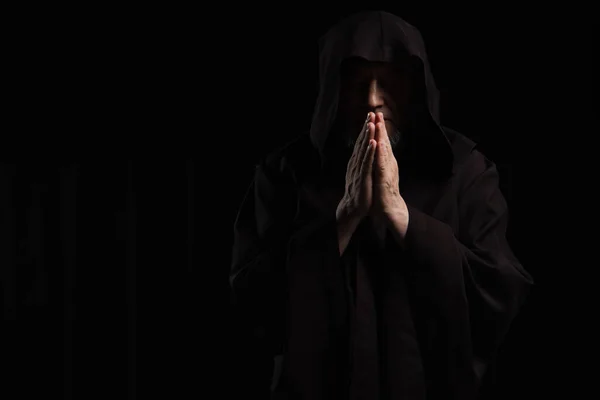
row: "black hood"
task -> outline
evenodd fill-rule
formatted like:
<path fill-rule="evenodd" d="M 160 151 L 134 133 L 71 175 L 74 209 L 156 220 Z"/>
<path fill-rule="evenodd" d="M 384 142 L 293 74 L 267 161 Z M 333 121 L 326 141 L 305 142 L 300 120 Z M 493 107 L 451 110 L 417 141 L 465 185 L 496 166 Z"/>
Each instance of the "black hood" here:
<path fill-rule="evenodd" d="M 326 147 L 336 119 L 340 80 L 340 68 L 344 60 L 353 57 L 359 57 L 369 61 L 390 62 L 408 58 L 411 64 L 413 86 L 415 90 L 411 99 L 411 127 L 409 131 L 410 149 L 409 153 L 414 160 L 428 170 L 449 173 L 452 169 L 453 158 L 451 146 L 440 125 L 439 116 L 439 93 L 431 73 L 423 40 L 418 30 L 407 22 L 392 14 L 380 11 L 369 11 L 352 15 L 332 27 L 319 41 L 319 90 L 310 130 L 310 139 L 319 152 L 322 162 L 326 159 Z"/>

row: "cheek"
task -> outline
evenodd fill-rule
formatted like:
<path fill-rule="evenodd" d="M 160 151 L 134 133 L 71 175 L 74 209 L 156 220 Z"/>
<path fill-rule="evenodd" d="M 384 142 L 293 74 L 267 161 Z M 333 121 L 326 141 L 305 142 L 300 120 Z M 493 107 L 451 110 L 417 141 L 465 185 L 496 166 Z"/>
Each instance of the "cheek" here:
<path fill-rule="evenodd" d="M 410 89 L 409 88 L 409 82 L 403 79 L 399 81 L 394 84 L 391 90 L 391 94 L 395 101 L 399 106 L 407 103 L 409 96 Z"/>
<path fill-rule="evenodd" d="M 398 107 L 401 107 L 406 105 L 409 97 L 408 92 L 409 91 L 404 88 L 401 89 L 396 91 L 394 95 L 394 100 L 395 98 Z"/>

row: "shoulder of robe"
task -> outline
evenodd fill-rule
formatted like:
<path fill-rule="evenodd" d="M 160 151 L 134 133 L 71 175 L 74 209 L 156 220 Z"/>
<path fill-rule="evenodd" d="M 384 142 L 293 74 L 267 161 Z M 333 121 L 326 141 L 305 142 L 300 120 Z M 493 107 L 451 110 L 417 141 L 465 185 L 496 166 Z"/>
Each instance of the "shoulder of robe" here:
<path fill-rule="evenodd" d="M 495 164 L 482 153 L 479 149 L 476 142 L 455 130 L 444 127 L 444 131 L 448 139 L 452 146 L 452 150 L 454 155 L 454 163 L 453 170 L 454 179 L 460 180 L 464 186 L 467 186 L 483 173 L 491 168 L 495 167 Z"/>
<path fill-rule="evenodd" d="M 308 132 L 304 132 L 271 152 L 258 163 L 257 167 L 263 169 L 266 174 L 274 178 L 278 177 L 282 178 L 296 175 L 305 170 L 315 163 L 310 161 L 316 161 L 317 153 L 312 145 Z"/>

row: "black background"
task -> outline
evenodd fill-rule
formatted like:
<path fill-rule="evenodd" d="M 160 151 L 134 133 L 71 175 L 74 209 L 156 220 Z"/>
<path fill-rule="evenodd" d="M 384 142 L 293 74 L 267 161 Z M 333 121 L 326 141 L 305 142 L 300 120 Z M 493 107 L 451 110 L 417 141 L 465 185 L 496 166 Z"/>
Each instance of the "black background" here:
<path fill-rule="evenodd" d="M 237 334 L 228 303 L 228 273 L 234 217 L 258 159 L 308 128 L 317 89 L 317 38 L 341 17 L 363 8 L 282 4 L 274 6 L 220 4 L 182 8 L 146 5 L 135 8 L 32 8 L 16 12 L 9 38 L 11 74 L 5 77 L 16 89 L 9 100 L 8 114 L 17 122 L 3 132 L 0 166 L 0 276 L 3 311 L 2 331 L 3 398 L 32 398 L 39 395 L 69 399 L 141 397 L 186 398 L 247 398 L 254 366 Z M 476 140 L 484 153 L 497 163 L 511 214 L 509 237 L 515 252 L 537 282 L 528 302 L 515 322 L 486 385 L 489 399 L 537 398 L 548 393 L 559 395 L 580 390 L 578 358 L 585 355 L 574 348 L 585 343 L 574 323 L 587 317 L 571 281 L 584 273 L 584 231 L 579 225 L 586 221 L 584 174 L 594 160 L 587 157 L 585 141 L 591 134 L 591 25 L 586 20 L 586 10 L 513 7 L 486 4 L 462 8 L 421 4 L 369 7 L 394 12 L 421 29 L 442 99 L 442 122 Z"/>

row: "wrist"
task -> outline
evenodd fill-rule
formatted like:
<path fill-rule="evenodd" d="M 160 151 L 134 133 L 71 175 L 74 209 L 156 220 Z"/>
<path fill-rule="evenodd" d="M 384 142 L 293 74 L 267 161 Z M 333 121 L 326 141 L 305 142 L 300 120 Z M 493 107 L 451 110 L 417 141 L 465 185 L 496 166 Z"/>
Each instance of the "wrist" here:
<path fill-rule="evenodd" d="M 357 227 L 362 219 L 361 214 L 353 207 L 347 204 L 344 199 L 341 200 L 336 210 L 336 220 L 339 226 L 340 225 L 346 226 L 353 229 Z"/>
<path fill-rule="evenodd" d="M 340 255 L 344 254 L 345 250 L 349 243 L 352 236 L 360 223 L 360 219 L 355 212 L 342 201 L 336 211 L 337 230 L 339 250 Z"/>
<path fill-rule="evenodd" d="M 385 212 L 386 220 L 397 238 L 400 240 L 404 240 L 405 237 L 408 230 L 409 219 L 409 215 L 408 211 L 406 207 L 399 207 L 391 209 Z"/>

